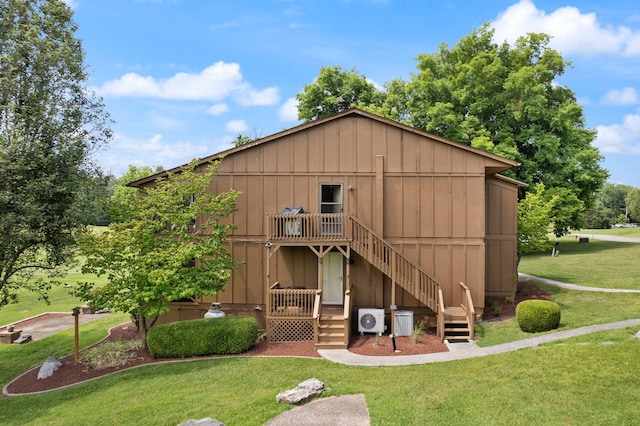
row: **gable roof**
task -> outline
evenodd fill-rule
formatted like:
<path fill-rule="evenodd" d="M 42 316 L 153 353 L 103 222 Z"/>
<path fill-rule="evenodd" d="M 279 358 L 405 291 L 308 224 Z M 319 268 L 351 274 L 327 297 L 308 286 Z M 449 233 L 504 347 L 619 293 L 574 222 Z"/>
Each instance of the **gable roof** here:
<path fill-rule="evenodd" d="M 409 126 L 356 108 L 352 108 L 321 119 L 311 121 L 253 141 L 247 144 L 232 148 L 200 159 L 197 164 L 200 165 L 219 160 L 225 157 L 286 136 L 301 132 L 313 127 L 319 126 L 325 123 L 351 116 L 359 116 L 374 120 L 399 129 L 432 139 L 444 144 L 484 157 L 487 161 L 485 171 L 487 175 L 492 175 L 520 165 L 518 162 L 457 142 Z M 138 187 L 181 171 L 187 164 L 182 165 L 132 182 L 126 186 Z"/>

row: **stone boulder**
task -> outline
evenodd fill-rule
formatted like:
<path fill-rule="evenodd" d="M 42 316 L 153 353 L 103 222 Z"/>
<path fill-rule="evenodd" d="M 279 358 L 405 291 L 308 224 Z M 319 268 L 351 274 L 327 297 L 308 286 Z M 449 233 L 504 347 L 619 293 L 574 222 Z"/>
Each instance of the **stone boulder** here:
<path fill-rule="evenodd" d="M 13 344 L 20 344 L 27 343 L 32 341 L 32 336 L 28 334 L 22 334 L 19 338 L 14 341 Z"/>
<path fill-rule="evenodd" d="M 53 356 L 48 356 L 38 372 L 37 379 L 44 379 L 52 376 L 54 372 L 58 370 L 58 368 L 63 365 L 57 358 Z"/>
<path fill-rule="evenodd" d="M 276 400 L 279 403 L 299 404 L 320 396 L 325 388 L 324 383 L 316 378 L 312 378 L 298 384 L 296 388 L 282 392 L 277 395 Z"/>

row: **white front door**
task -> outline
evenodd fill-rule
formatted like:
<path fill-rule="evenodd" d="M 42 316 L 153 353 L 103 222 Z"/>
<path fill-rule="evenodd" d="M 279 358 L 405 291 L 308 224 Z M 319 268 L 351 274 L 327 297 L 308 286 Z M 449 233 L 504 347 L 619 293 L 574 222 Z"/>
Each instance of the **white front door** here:
<path fill-rule="evenodd" d="M 322 287 L 322 300 L 323 304 L 343 305 L 343 258 L 341 253 L 331 252 L 324 256 L 322 266 L 323 270 L 322 271 L 323 278 Z"/>

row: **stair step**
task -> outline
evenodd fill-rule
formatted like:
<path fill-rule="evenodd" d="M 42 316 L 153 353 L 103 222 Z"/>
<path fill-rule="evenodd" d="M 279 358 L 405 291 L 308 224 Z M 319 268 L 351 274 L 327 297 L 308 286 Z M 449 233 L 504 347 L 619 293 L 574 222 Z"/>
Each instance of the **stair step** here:
<path fill-rule="evenodd" d="M 316 350 L 329 349 L 347 349 L 347 345 L 343 343 L 317 343 L 313 346 Z"/>
<path fill-rule="evenodd" d="M 340 328 L 332 327 L 319 327 L 318 329 L 318 333 L 322 334 L 323 333 L 328 334 L 326 333 L 333 334 L 342 334 L 344 337 L 344 329 Z"/>
<path fill-rule="evenodd" d="M 325 335 L 329 336 L 338 335 L 343 336 L 345 335 L 345 331 L 340 329 L 322 329 L 324 330 L 319 330 L 318 333 L 321 336 Z"/>

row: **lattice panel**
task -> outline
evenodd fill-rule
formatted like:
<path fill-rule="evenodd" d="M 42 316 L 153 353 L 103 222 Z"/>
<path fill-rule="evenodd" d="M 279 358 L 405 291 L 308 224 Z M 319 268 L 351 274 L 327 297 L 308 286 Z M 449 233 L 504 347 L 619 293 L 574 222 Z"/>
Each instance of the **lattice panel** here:
<path fill-rule="evenodd" d="M 296 320 L 274 319 L 268 319 L 268 340 L 272 342 L 285 342 L 308 341 L 313 341 L 314 335 L 313 320 Z"/>

